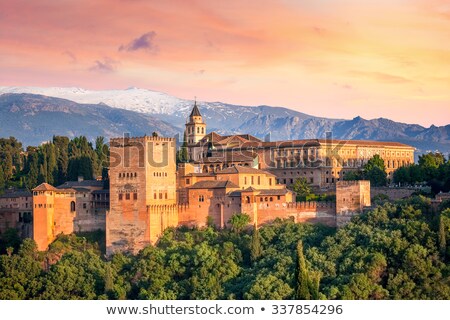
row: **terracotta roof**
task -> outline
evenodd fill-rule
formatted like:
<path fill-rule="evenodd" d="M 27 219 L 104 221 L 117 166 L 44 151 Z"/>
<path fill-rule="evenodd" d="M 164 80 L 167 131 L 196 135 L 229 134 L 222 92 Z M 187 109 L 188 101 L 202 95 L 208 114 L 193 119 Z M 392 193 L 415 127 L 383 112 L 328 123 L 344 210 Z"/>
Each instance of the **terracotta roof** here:
<path fill-rule="evenodd" d="M 258 191 L 258 190 L 254 188 L 251 186 L 247 188 L 241 191 L 245 192 L 253 192 Z"/>
<path fill-rule="evenodd" d="M 329 144 L 342 144 L 346 145 L 369 146 L 377 146 L 381 147 L 385 146 L 390 147 L 411 148 L 412 150 L 413 147 L 409 145 L 397 142 L 387 141 L 358 140 L 352 140 L 334 139 L 330 141 L 323 139 L 304 139 L 302 140 L 294 140 L 274 141 L 270 142 L 254 141 L 247 142 L 241 148 L 245 150 L 252 149 L 279 148 L 297 148 L 320 147 Z M 225 145 L 220 145 L 219 143 L 218 148 L 220 150 L 227 150 L 233 148 L 229 148 Z"/>
<path fill-rule="evenodd" d="M 324 139 L 318 139 L 319 143 L 322 144 L 332 143 L 335 144 L 348 144 L 352 145 L 371 146 L 381 146 L 402 147 L 413 148 L 413 147 L 406 144 L 401 143 L 397 142 L 385 141 L 363 140 L 350 140 L 334 139 L 330 141 L 328 141 Z"/>
<path fill-rule="evenodd" d="M 223 139 L 223 137 L 215 132 L 210 132 L 201 139 L 197 144 L 198 145 L 203 145 L 208 142 L 211 142 L 216 143 L 219 141 Z"/>
<path fill-rule="evenodd" d="M 256 196 L 273 196 L 284 195 L 290 192 L 292 192 L 285 188 L 281 189 L 264 189 L 258 190 L 251 187 L 248 188 L 244 190 L 236 190 L 228 193 L 228 196 L 233 197 L 240 197 L 242 193 L 243 192 L 247 191 L 251 191 L 256 193 Z"/>
<path fill-rule="evenodd" d="M 274 176 L 273 174 L 266 171 L 261 170 L 252 168 L 251 167 L 241 166 L 233 166 L 216 172 L 216 174 L 237 174 L 241 173 L 254 174 L 263 174 L 267 175 Z"/>
<path fill-rule="evenodd" d="M 204 172 L 206 173 L 190 173 L 185 176 L 193 176 L 200 177 L 211 176 L 211 177 L 215 175 L 212 173 L 208 173 Z"/>
<path fill-rule="evenodd" d="M 226 188 L 239 188 L 237 185 L 232 182 L 228 180 L 226 181 L 200 181 L 188 188 L 191 189 L 207 189 Z"/>
<path fill-rule="evenodd" d="M 213 152 L 211 156 L 206 158 L 205 158 L 195 161 L 195 163 L 214 163 L 231 162 L 238 161 L 242 162 L 247 161 L 252 161 L 259 156 L 255 153 L 249 151 L 243 150 L 244 151 L 236 152 Z"/>
<path fill-rule="evenodd" d="M 58 191 L 58 189 L 47 183 L 43 183 L 41 184 L 32 190 L 35 191 Z"/>

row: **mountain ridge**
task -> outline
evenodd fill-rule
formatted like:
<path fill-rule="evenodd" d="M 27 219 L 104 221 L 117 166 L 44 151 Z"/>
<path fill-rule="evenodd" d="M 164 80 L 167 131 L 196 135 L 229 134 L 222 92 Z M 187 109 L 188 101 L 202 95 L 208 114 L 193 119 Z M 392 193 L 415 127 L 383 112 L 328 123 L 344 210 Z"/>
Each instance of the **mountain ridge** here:
<path fill-rule="evenodd" d="M 216 131 L 222 134 L 248 133 L 263 138 L 270 134 L 271 140 L 324 138 L 326 133 L 332 131 L 334 138 L 388 141 L 395 141 L 410 144 L 417 148 L 419 153 L 437 150 L 446 153 L 450 152 L 450 125 L 424 127 L 420 125 L 398 122 L 385 118 L 367 119 L 357 116 L 352 119 L 333 119 L 313 116 L 286 108 L 266 106 L 243 106 L 217 102 L 198 102 L 199 108 L 208 127 L 208 131 Z M 157 120 L 172 126 L 168 133 L 172 134 L 173 130 L 182 135 L 185 122 L 192 108 L 193 100 L 180 99 L 161 92 L 154 91 L 132 87 L 125 90 L 112 90 L 96 91 L 79 88 L 65 88 L 55 87 L 49 88 L 27 87 L 0 87 L 0 94 L 11 93 L 39 93 L 45 96 L 60 96 L 78 103 L 102 105 L 145 115 L 151 116 L 153 121 Z"/>

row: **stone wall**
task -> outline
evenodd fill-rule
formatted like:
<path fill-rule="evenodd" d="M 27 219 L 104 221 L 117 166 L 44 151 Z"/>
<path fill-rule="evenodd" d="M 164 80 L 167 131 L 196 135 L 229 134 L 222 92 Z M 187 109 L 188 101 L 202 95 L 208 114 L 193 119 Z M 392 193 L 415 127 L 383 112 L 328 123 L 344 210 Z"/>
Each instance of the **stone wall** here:
<path fill-rule="evenodd" d="M 391 200 L 397 200 L 409 197 L 415 192 L 419 190 L 418 189 L 408 188 L 398 188 L 378 187 L 375 187 L 371 188 L 371 198 L 373 198 L 378 195 L 382 194 L 387 196 Z"/>

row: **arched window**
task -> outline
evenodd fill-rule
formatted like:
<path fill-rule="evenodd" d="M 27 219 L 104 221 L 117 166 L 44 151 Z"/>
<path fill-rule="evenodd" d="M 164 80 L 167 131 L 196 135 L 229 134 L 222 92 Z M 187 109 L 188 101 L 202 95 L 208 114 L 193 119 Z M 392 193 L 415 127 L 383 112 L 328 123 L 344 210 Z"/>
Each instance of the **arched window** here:
<path fill-rule="evenodd" d="M 70 207 L 71 212 L 75 212 L 75 203 L 76 202 L 72 201 L 71 200 Z"/>
<path fill-rule="evenodd" d="M 204 134 L 204 128 L 202 128 L 201 133 Z"/>
<path fill-rule="evenodd" d="M 272 196 L 271 198 L 270 196 L 270 202 L 274 201 L 273 200 Z"/>
<path fill-rule="evenodd" d="M 246 196 L 246 203 L 250 203 L 250 197 L 248 196 Z"/>
<path fill-rule="evenodd" d="M 197 133 L 200 133 L 200 127 L 197 127 Z"/>

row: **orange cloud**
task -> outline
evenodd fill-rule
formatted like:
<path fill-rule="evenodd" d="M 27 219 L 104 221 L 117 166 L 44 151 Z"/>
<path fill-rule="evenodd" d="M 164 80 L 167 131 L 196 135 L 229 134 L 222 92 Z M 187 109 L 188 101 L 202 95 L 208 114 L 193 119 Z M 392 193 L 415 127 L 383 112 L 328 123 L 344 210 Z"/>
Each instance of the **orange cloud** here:
<path fill-rule="evenodd" d="M 364 117 L 386 117 L 401 121 L 442 124 L 449 123 L 450 86 L 448 79 L 450 72 L 449 15 L 448 1 L 440 0 L 387 1 L 381 0 L 375 3 L 353 0 L 339 0 L 327 2 L 312 0 L 298 1 L 282 0 L 238 1 L 176 0 L 172 1 L 80 0 L 57 1 L 49 0 L 33 1 L 18 0 L 0 3 L 0 85 L 66 86 L 71 85 L 95 89 L 124 88 L 132 85 L 162 91 L 189 98 L 197 94 L 201 99 L 253 105 L 260 104 L 282 105 L 316 115 L 340 118 L 360 115 Z"/>

